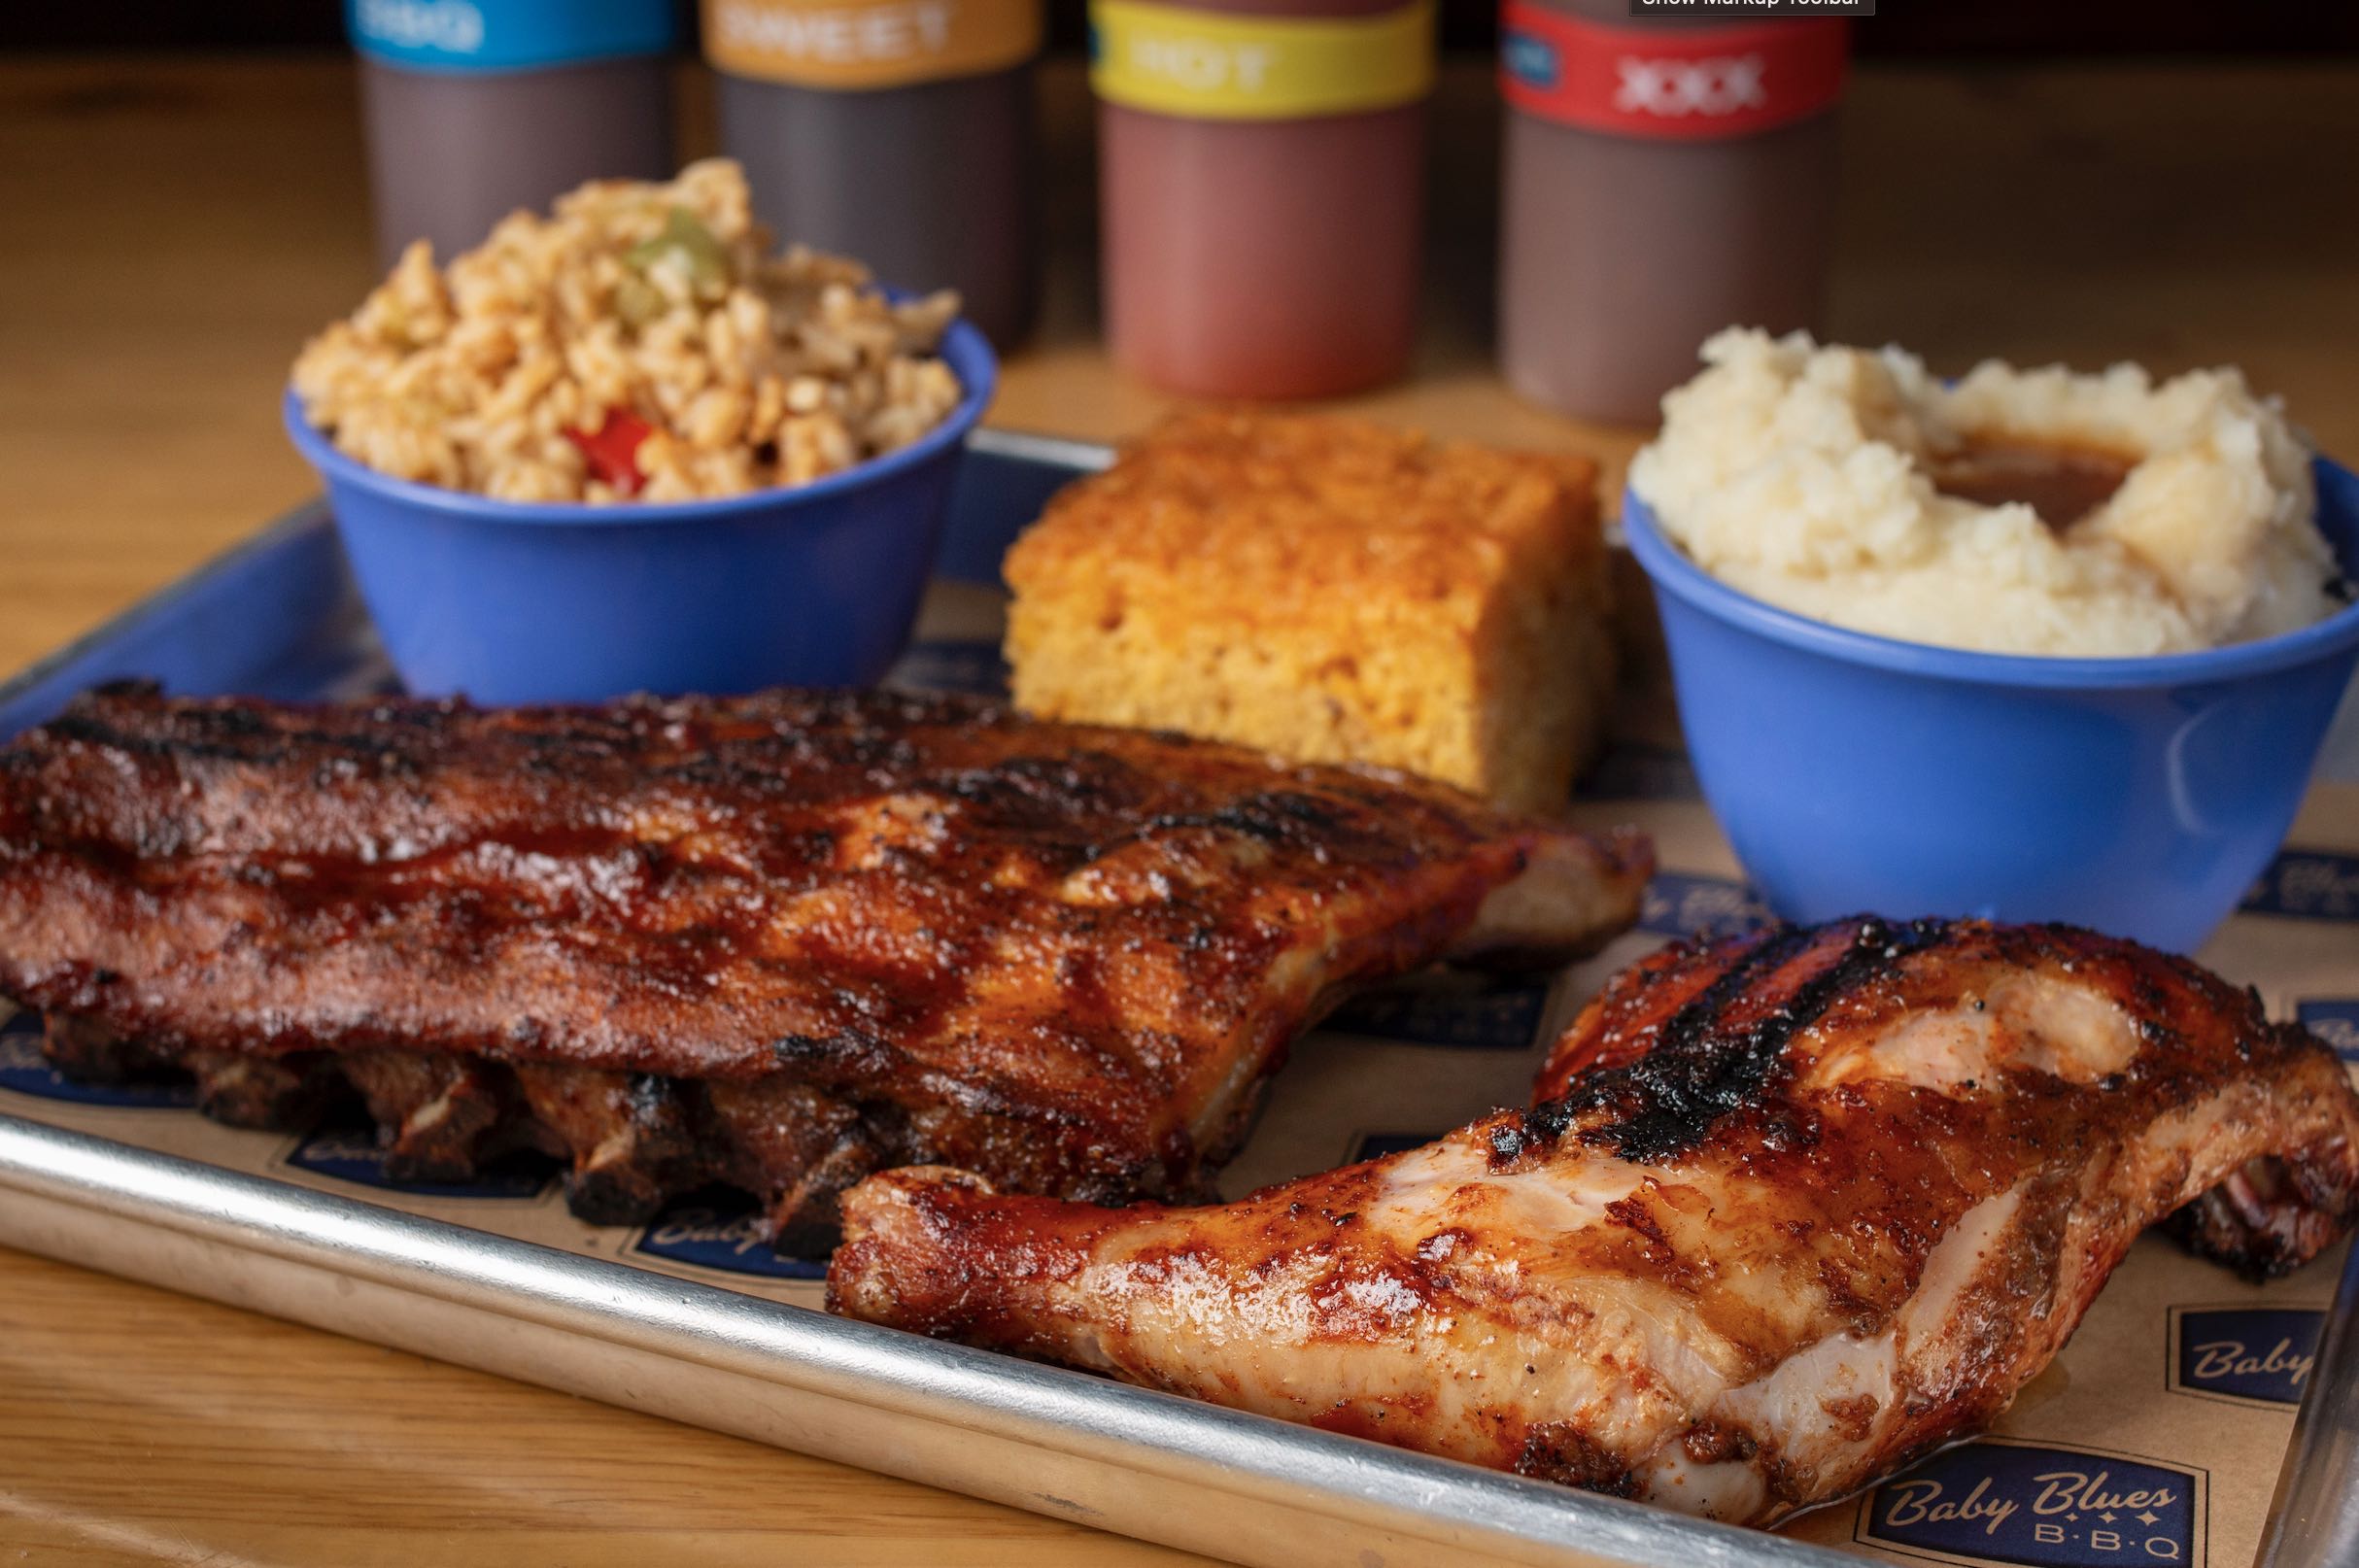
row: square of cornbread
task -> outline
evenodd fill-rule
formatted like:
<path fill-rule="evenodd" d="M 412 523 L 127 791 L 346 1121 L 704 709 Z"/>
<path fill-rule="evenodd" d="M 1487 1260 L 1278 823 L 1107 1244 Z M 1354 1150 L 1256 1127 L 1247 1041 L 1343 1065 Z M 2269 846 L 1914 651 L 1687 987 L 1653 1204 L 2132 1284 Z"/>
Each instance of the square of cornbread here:
<path fill-rule="evenodd" d="M 1614 673 L 1607 558 L 1594 497 L 1594 467 L 1582 459 L 1498 451 L 1340 418 L 1212 410 L 1179 414 L 1128 448 L 1110 470 L 1066 487 L 1009 551 L 1003 569 L 1012 595 L 1006 644 L 1017 705 L 1046 718 L 1167 729 L 1243 743 L 1303 761 L 1371 763 L 1427 775 L 1518 808 L 1555 809 L 1596 744 Z"/>

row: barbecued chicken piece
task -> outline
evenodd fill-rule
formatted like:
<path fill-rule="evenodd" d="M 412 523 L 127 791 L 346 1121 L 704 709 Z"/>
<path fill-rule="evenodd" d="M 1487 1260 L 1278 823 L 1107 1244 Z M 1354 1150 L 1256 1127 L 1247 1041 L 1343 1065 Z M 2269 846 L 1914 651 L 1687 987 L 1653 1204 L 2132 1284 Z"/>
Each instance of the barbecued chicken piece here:
<path fill-rule="evenodd" d="M 2269 1271 L 2306 1260 L 2342 1230 L 2359 1185 L 2359 1102 L 2330 1051 L 2194 965 L 2076 930 L 1861 920 L 1665 950 L 1619 975 L 1558 1042 L 1532 1110 L 1498 1112 L 1422 1148 L 1272 1187 L 1224 1208 L 1111 1210 L 997 1193 L 979 1177 L 949 1170 L 889 1172 L 850 1190 L 829 1289 L 838 1312 L 1099 1370 L 1167 1390 L 1727 1520 L 1762 1523 L 1840 1494 L 1989 1423 L 2055 1354 L 2138 1232 L 2172 1212 L 2204 1214 L 2194 1236 L 2235 1264 Z"/>
<path fill-rule="evenodd" d="M 395 1177 L 455 1178 L 517 1142 L 569 1155 L 574 1206 L 593 1220 L 643 1219 L 669 1194 L 716 1178 L 753 1190 L 799 1247 L 832 1241 L 835 1192 L 882 1164 L 951 1160 L 1020 1189 L 1104 1199 L 1202 1193 L 1288 1041 L 1348 990 L 1437 959 L 1557 958 L 1600 942 L 1634 918 L 1650 857 L 1634 834 L 1594 838 L 1391 774 L 1287 765 L 1245 750 L 1141 732 L 1032 722 L 977 700 L 800 693 L 503 711 L 397 699 L 335 707 L 165 699 L 133 687 L 95 694 L 0 752 L 0 991 L 50 1013 L 50 1052 L 64 1071 L 102 1075 L 186 1066 L 208 1110 L 241 1124 L 287 1125 L 356 1090 L 382 1128 Z"/>

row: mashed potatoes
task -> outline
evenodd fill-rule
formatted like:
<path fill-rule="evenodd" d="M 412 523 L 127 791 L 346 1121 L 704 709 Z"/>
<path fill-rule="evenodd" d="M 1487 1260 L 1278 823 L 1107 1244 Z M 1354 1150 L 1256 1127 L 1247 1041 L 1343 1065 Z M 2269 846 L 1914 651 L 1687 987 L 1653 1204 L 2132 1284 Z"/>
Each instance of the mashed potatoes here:
<path fill-rule="evenodd" d="M 2207 648 L 2294 630 L 2333 613 L 2346 593 L 2317 524 L 2308 452 L 2274 405 L 2256 398 L 2236 370 L 2189 373 L 2158 386 L 2132 364 L 2094 377 L 1986 362 L 1951 388 L 1934 381 L 1916 358 L 1892 348 L 1876 354 L 1732 328 L 1704 345 L 1705 371 L 1665 398 L 1662 433 L 1634 460 L 1629 479 L 1665 534 L 1710 574 L 1752 596 L 1817 620 L 1906 640 L 2004 653 L 2089 657 L 2138 656 Z"/>

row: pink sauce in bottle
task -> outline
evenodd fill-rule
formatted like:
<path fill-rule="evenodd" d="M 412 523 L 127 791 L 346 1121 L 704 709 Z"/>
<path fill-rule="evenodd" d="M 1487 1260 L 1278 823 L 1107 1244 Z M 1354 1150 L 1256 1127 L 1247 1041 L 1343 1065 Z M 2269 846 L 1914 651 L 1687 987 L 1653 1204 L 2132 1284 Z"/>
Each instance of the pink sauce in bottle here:
<path fill-rule="evenodd" d="M 1431 8 L 1393 0 L 1189 0 L 1183 5 L 1126 6 L 1094 4 L 1101 135 L 1104 290 L 1111 350 L 1121 366 L 1161 387 L 1195 395 L 1285 398 L 1337 394 L 1398 376 L 1408 361 L 1416 318 L 1425 112 L 1432 68 Z M 1296 31 L 1287 22 L 1344 23 Z"/>
<path fill-rule="evenodd" d="M 1634 22 L 1623 0 L 1506 0 L 1502 7 L 1502 91 L 1508 102 L 1500 274 L 1500 354 L 1505 376 L 1521 393 L 1571 415 L 1615 422 L 1652 423 L 1663 393 L 1694 373 L 1698 345 L 1715 330 L 1736 324 L 1781 331 L 1817 324 L 1830 241 L 1835 192 L 1835 108 L 1843 79 L 1849 38 L 1841 21 Z"/>

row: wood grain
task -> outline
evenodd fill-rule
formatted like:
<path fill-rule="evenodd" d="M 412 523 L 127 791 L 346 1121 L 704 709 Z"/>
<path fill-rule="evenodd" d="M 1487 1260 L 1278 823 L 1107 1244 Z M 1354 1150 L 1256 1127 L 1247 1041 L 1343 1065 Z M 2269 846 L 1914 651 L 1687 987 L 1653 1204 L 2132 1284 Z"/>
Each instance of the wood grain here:
<path fill-rule="evenodd" d="M 1142 1568 L 1202 1559 L 346 1340 L 15 1253 L 0 1255 L 0 1539 L 46 1563 L 363 1564 L 556 1563 L 641 1568 L 650 1563 L 974 1563 L 977 1568 L 1082 1561 Z"/>
<path fill-rule="evenodd" d="M 1199 1559 L 311 1332 L 20 1255 L 0 1256 L 0 1543 L 43 1563 L 848 1564 L 1176 1564 Z M 161 586 L 313 489 L 277 430 L 277 391 L 301 337 L 357 301 L 370 278 L 350 69 L 323 60 L 55 61 L 0 64 L 0 210 L 10 212 L 0 267 L 0 666 L 17 666 Z M 1951 371 L 1985 354 L 2092 365 L 2137 357 L 2161 369 L 2235 361 L 2277 393 L 2328 451 L 2359 455 L 2359 207 L 2340 198 L 2359 67 L 2053 67 L 1864 72 L 1846 119 L 1847 202 L 1830 315 L 1839 337 L 1909 343 Z M 1495 115 L 1481 69 L 1458 70 L 1439 105 L 1429 293 L 1416 377 L 1355 406 L 1454 434 L 1624 458 L 1636 432 L 1575 426 L 1518 401 L 1492 376 L 1487 350 Z M 996 422 L 1102 439 L 1136 429 L 1166 402 L 1111 369 L 1095 344 L 1087 100 L 1075 72 L 1060 68 L 1045 85 L 1051 147 L 1051 293 L 1042 341 L 1009 364 Z"/>

